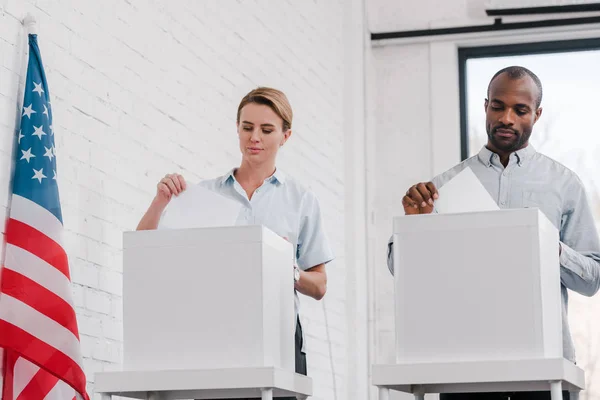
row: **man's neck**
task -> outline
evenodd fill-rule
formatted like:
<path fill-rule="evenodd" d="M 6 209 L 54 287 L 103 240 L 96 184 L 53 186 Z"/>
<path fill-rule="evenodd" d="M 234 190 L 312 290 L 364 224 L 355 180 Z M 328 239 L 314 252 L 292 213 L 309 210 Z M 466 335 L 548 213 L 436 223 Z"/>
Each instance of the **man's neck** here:
<path fill-rule="evenodd" d="M 514 153 L 527 147 L 528 143 L 526 144 L 522 147 L 518 149 L 511 152 L 507 152 L 501 151 L 496 148 L 490 143 L 486 144 L 486 148 L 495 154 L 499 155 L 500 163 L 506 168 L 508 164 L 510 159 L 510 155 Z"/>

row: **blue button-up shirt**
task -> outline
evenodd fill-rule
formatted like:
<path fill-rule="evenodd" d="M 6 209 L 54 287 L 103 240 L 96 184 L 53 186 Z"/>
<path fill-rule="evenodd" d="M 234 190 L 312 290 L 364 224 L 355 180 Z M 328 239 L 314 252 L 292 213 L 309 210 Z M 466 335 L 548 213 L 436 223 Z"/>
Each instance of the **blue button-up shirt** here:
<path fill-rule="evenodd" d="M 558 229 L 562 250 L 560 256 L 560 273 L 561 281 L 564 358 L 575 361 L 575 351 L 568 324 L 568 289 L 587 296 L 593 296 L 600 287 L 600 244 L 589 203 L 582 183 L 576 174 L 561 164 L 538 152 L 531 145 L 511 154 L 506 168 L 501 164 L 499 156 L 484 147 L 478 154 L 464 161 L 453 168 L 435 177 L 432 181 L 438 189 L 465 168 L 470 167 L 500 208 L 515 208 L 538 207 Z M 392 244 L 391 239 L 388 248 L 388 267 L 393 274 Z"/>
<path fill-rule="evenodd" d="M 278 169 L 257 188 L 250 199 L 234 176 L 235 168 L 224 175 L 215 179 L 201 181 L 199 185 L 238 202 L 243 206 L 237 219 L 236 225 L 263 225 L 282 237 L 287 238 L 294 246 L 297 264 L 303 271 L 316 266 L 330 262 L 334 257 L 322 221 L 320 206 L 316 196 L 293 179 Z M 298 316 L 300 304 L 298 296 L 295 290 L 295 311 Z M 288 268 L 292 271 L 293 265 L 288 265 L 281 268 Z"/>

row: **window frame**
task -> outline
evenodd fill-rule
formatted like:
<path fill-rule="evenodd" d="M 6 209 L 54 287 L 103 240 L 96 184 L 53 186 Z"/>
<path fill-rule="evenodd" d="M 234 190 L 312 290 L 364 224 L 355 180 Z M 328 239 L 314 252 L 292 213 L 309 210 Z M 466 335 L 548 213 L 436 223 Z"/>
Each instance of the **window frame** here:
<path fill-rule="evenodd" d="M 458 48 L 458 64 L 460 108 L 460 150 L 461 160 L 468 159 L 469 154 L 468 112 L 466 91 L 467 85 L 467 61 L 470 59 L 515 56 L 522 56 L 544 54 L 553 54 L 586 51 L 600 50 L 600 37 L 596 38 L 577 39 L 554 41 L 533 42 L 514 44 L 505 44 L 476 47 L 464 47 Z"/>

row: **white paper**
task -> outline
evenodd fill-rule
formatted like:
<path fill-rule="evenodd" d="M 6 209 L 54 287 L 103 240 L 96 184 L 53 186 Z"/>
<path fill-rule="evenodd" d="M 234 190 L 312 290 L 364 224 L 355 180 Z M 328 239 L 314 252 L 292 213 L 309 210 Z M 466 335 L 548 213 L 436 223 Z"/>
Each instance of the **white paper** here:
<path fill-rule="evenodd" d="M 179 229 L 194 228 L 215 227 L 234 226 L 242 207 L 242 205 L 230 199 L 215 192 L 198 185 L 189 187 L 178 196 L 173 196 L 162 217 L 158 225 L 158 229 Z"/>
<path fill-rule="evenodd" d="M 496 210 L 500 209 L 494 200 L 473 172 L 470 167 L 467 167 L 444 185 L 438 189 L 439 198 L 434 203 L 435 210 L 439 213 L 459 213 Z"/>

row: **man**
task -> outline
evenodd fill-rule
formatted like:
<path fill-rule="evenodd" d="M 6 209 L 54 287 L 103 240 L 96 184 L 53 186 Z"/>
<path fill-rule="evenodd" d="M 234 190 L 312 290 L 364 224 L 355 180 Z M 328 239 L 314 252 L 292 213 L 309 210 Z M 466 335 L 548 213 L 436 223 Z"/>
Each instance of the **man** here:
<path fill-rule="evenodd" d="M 501 208 L 538 207 L 559 230 L 560 242 L 556 245 L 559 253 L 562 302 L 564 357 L 575 362 L 574 348 L 568 324 L 568 289 L 587 296 L 595 295 L 600 286 L 600 244 L 583 185 L 576 174 L 557 162 L 537 152 L 529 143 L 533 127 L 541 116 L 542 84 L 534 73 L 523 67 L 513 66 L 498 71 L 491 80 L 488 87 L 488 97 L 485 101 L 487 144 L 479 153 L 426 183 L 419 183 L 409 188 L 402 200 L 405 214 L 427 214 L 433 211 L 434 201 L 440 196 L 436 190 L 469 166 Z M 441 394 L 440 399 L 447 400 L 550 399 L 550 392 L 530 392 L 526 393 L 495 393 Z M 392 245 L 391 240 L 388 246 L 388 266 L 393 274 Z M 498 252 L 511 251 L 498 243 Z M 569 400 L 569 393 L 564 391 L 563 397 Z"/>

